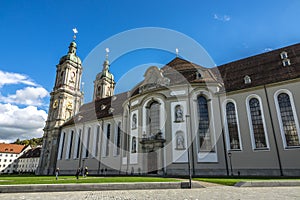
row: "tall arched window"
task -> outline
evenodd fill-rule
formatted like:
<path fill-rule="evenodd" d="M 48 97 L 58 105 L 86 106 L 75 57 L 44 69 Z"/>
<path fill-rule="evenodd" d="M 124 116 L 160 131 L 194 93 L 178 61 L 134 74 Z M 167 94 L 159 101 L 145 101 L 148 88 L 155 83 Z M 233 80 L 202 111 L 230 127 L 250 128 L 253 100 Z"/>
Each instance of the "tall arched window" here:
<path fill-rule="evenodd" d="M 77 131 L 75 135 L 76 135 L 75 141 L 74 146 L 75 144 L 74 148 L 73 157 L 74 159 L 78 159 L 79 157 L 80 150 L 81 138 L 81 129 L 78 131 Z"/>
<path fill-rule="evenodd" d="M 151 103 L 148 108 L 148 117 L 147 121 L 148 127 L 148 131 L 150 135 L 156 135 L 159 131 L 160 133 L 160 104 L 157 102 L 155 101 L 151 102 Z"/>
<path fill-rule="evenodd" d="M 296 122 L 294 117 L 293 110 L 290 99 L 289 95 L 286 93 L 280 93 L 277 97 L 280 114 L 281 121 L 282 125 L 282 131 L 284 132 L 285 142 L 287 147 L 298 146 L 300 146 L 299 140 L 299 136 L 297 130 Z"/>
<path fill-rule="evenodd" d="M 121 138 L 121 122 L 118 123 L 117 132 L 116 147 L 117 147 L 116 151 L 116 155 L 119 155 L 120 154 L 120 150 Z"/>
<path fill-rule="evenodd" d="M 87 134 L 86 148 L 85 155 L 86 158 L 89 157 L 89 149 L 90 137 L 91 133 L 91 129 L 89 126 Z"/>
<path fill-rule="evenodd" d="M 111 126 L 110 124 L 107 124 L 106 137 L 106 145 L 105 156 L 109 156 L 109 142 L 110 138 Z"/>
<path fill-rule="evenodd" d="M 68 150 L 68 154 L 66 159 L 70 159 L 71 157 L 72 148 L 73 144 L 73 139 L 74 131 L 72 130 L 70 135 L 69 136 L 69 142 L 68 146 L 69 144 Z"/>
<path fill-rule="evenodd" d="M 198 96 L 197 100 L 198 106 L 198 112 L 199 124 L 198 129 L 199 147 L 199 151 L 214 151 L 212 147 L 212 143 L 211 138 L 209 126 L 210 126 L 209 121 L 209 113 L 207 99 L 203 96 Z"/>
<path fill-rule="evenodd" d="M 65 136 L 65 132 L 62 132 L 60 138 L 59 149 L 58 156 L 58 160 L 61 160 L 63 155 L 64 144 Z"/>
<path fill-rule="evenodd" d="M 238 124 L 236 115 L 236 111 L 235 104 L 232 102 L 228 102 L 226 105 L 226 116 L 227 128 L 229 139 L 229 145 L 230 143 L 229 149 L 232 150 L 240 150 L 240 146 L 239 133 Z"/>
<path fill-rule="evenodd" d="M 260 105 L 260 101 L 256 98 L 254 97 L 249 100 L 249 106 L 251 119 L 252 131 L 254 141 L 255 149 L 264 149 L 268 147 L 265 133 L 264 129 L 264 125 L 261 107 Z"/>
<path fill-rule="evenodd" d="M 100 134 L 100 127 L 98 124 L 96 131 L 96 138 L 95 153 L 95 157 L 99 156 L 98 155 L 99 148 Z"/>

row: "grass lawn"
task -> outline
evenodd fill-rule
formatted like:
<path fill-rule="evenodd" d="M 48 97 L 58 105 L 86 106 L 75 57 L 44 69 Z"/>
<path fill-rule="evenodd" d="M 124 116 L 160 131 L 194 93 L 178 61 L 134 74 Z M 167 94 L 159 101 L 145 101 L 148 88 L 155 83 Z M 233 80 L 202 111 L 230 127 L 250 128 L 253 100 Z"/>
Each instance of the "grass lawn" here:
<path fill-rule="evenodd" d="M 272 181 L 277 180 L 275 181 L 286 180 L 300 180 L 299 178 L 277 178 L 279 179 L 269 178 L 270 179 L 266 178 L 193 178 L 193 180 L 200 181 L 215 183 L 219 184 L 224 185 L 232 186 L 239 182 L 244 181 L 242 182 L 251 181 Z"/>
<path fill-rule="evenodd" d="M 133 182 L 174 182 L 179 181 L 179 180 L 172 178 L 149 177 L 129 177 L 123 176 L 125 177 L 95 177 L 91 176 L 85 178 L 81 177 L 77 180 L 75 176 L 59 176 L 59 180 L 55 180 L 55 176 L 26 176 L 22 175 L 16 176 L 6 175 L 8 176 L 0 176 L 0 185 L 4 185 L 25 184 L 61 184 L 82 183 L 112 183 Z"/>

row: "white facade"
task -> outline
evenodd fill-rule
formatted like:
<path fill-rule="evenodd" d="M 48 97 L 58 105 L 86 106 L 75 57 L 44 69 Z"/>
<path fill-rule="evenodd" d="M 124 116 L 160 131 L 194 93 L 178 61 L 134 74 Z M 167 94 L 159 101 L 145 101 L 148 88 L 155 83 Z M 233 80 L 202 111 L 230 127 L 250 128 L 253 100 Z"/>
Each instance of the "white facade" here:
<path fill-rule="evenodd" d="M 187 175 L 190 169 L 194 176 L 202 176 L 215 175 L 219 176 L 230 175 L 296 176 L 300 174 L 300 134 L 299 125 L 300 105 L 298 99 L 300 99 L 300 45 L 285 48 L 287 52 L 296 52 L 289 57 L 291 62 L 289 66 L 282 66 L 279 50 L 248 58 L 211 69 L 205 68 L 180 58 L 176 58 L 162 68 L 150 66 L 145 73 L 143 81 L 127 92 L 105 98 L 99 98 L 82 106 L 77 114 L 61 126 L 56 164 L 64 174 L 74 174 L 77 169 L 88 167 L 91 174 L 103 175 L 112 174 L 146 174 L 169 175 Z"/>
<path fill-rule="evenodd" d="M 35 172 L 37 168 L 39 163 L 39 159 L 41 158 L 37 157 L 34 157 L 36 158 L 21 158 L 18 160 L 17 169 L 16 171 L 19 173 L 33 173 Z"/>
<path fill-rule="evenodd" d="M 9 148 L 9 144 L 5 144 L 8 145 L 7 152 L 5 151 L 0 152 L 0 174 L 8 174 L 15 173 L 17 172 L 18 162 L 18 158 L 25 152 L 31 148 L 32 147 L 28 146 L 27 147 L 23 149 L 23 151 L 17 153 L 15 152 L 10 152 L 8 151 L 15 149 L 12 147 L 13 148 Z"/>

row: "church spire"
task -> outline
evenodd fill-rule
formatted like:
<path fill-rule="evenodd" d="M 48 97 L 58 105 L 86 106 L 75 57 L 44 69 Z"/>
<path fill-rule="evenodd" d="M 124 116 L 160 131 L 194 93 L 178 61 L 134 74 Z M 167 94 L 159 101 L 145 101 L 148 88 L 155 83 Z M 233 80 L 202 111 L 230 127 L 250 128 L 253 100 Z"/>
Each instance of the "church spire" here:
<path fill-rule="evenodd" d="M 109 48 L 107 48 L 105 49 L 106 53 L 106 56 L 104 57 L 106 57 L 104 62 L 103 65 L 103 72 L 106 71 L 108 72 L 109 70 L 109 65 L 110 67 L 108 58 L 109 54 L 109 50 L 110 52 Z"/>
<path fill-rule="evenodd" d="M 78 32 L 73 30 L 74 34 L 73 40 L 70 44 L 68 53 L 60 59 L 59 63 L 56 67 L 56 79 L 53 90 L 50 94 L 50 103 L 49 107 L 48 116 L 45 127 L 44 126 L 43 147 L 40 159 L 39 168 L 36 174 L 53 174 L 56 166 L 56 162 L 58 151 L 59 132 L 59 128 L 63 124 L 78 112 L 81 105 L 81 101 L 83 97 L 80 87 L 82 72 L 82 67 L 81 60 L 76 54 L 77 45 L 74 41 Z"/>
<path fill-rule="evenodd" d="M 94 93 L 93 98 L 94 100 L 108 97 L 113 95 L 114 93 L 114 89 L 115 85 L 114 78 L 113 74 L 110 73 L 109 68 L 110 66 L 108 58 L 110 50 L 107 48 L 104 50 L 106 51 L 105 62 L 104 60 L 102 72 L 98 73 L 94 82 Z"/>

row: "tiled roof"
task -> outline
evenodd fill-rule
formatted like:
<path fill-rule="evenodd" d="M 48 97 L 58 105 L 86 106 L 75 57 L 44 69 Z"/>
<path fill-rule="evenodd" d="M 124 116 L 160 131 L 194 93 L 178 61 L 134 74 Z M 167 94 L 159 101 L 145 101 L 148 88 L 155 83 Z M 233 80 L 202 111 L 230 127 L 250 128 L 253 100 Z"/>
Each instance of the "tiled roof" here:
<path fill-rule="evenodd" d="M 40 157 L 41 149 L 41 147 L 37 147 L 33 149 L 30 149 L 21 156 L 19 157 L 22 158 L 33 158 Z"/>
<path fill-rule="evenodd" d="M 170 84 L 172 85 L 181 84 L 179 83 L 193 82 L 204 83 L 215 82 L 218 80 L 217 79 L 213 73 L 208 69 L 196 64 L 178 57 L 177 57 L 167 64 L 162 68 L 163 74 L 164 76 L 169 78 L 170 80 Z M 197 78 L 197 72 L 201 73 L 201 78 Z"/>
<path fill-rule="evenodd" d="M 226 92 L 232 91 L 275 83 L 293 79 L 300 78 L 300 44 L 296 44 L 294 45 L 282 48 L 254 56 L 243 59 L 226 64 L 213 68 L 212 67 L 212 72 L 218 77 L 219 81 L 223 81 L 225 88 Z M 290 66 L 283 66 L 282 61 L 280 55 L 282 51 L 286 51 L 291 64 Z M 251 84 L 244 84 L 244 76 L 249 76 L 251 79 Z"/>
<path fill-rule="evenodd" d="M 205 68 L 201 66 L 181 58 L 177 57 L 171 61 L 163 67 L 161 69 L 163 76 L 169 79 L 171 81 L 170 82 L 169 86 L 182 84 L 189 83 L 214 83 L 218 81 L 218 79 L 213 72 L 209 68 Z M 139 94 L 139 86 L 144 82 L 141 82 L 134 88 L 131 94 L 131 96 L 135 96 L 135 95 Z M 197 73 L 200 74 L 201 78 L 197 77 Z M 163 89 L 165 87 L 163 86 L 159 88 Z"/>
<path fill-rule="evenodd" d="M 26 146 L 24 145 L 12 144 L 0 143 L 0 153 L 12 153 L 17 154 L 21 153 Z"/>
<path fill-rule="evenodd" d="M 120 115 L 123 113 L 123 109 L 122 105 L 127 98 L 127 92 L 115 95 L 114 96 L 96 100 L 89 103 L 83 105 L 80 109 L 78 114 L 77 114 L 65 123 L 64 126 L 71 125 L 75 123 L 80 123 L 88 121 L 90 121 L 107 117 L 111 117 L 115 115 Z"/>

